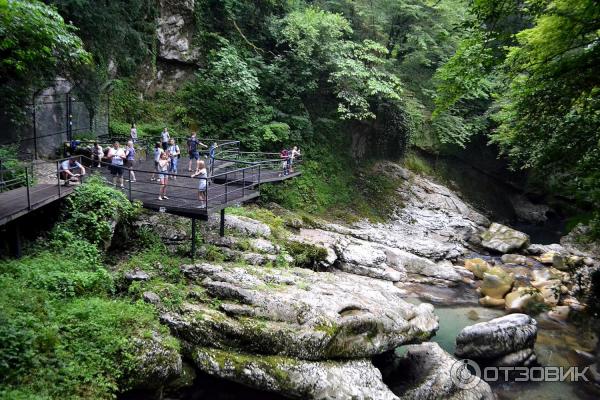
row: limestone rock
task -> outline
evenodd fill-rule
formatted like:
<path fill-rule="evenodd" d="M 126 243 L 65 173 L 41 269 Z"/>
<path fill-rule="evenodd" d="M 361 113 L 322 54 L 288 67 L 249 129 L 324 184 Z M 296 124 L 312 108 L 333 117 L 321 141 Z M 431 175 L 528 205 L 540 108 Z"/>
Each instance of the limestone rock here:
<path fill-rule="evenodd" d="M 199 57 L 198 48 L 193 46 L 194 24 L 194 0 L 184 0 L 174 3 L 168 0 L 160 0 L 159 5 L 160 16 L 158 20 L 157 29 L 157 36 L 159 48 L 159 57 L 166 60 L 170 60 L 185 63 L 195 63 Z"/>
<path fill-rule="evenodd" d="M 386 255 L 380 246 L 376 246 L 366 241 L 353 241 L 349 242 L 340 242 L 335 245 L 335 250 L 340 261 L 339 268 L 343 271 L 359 275 L 370 276 L 368 277 L 393 281 L 399 281 L 406 275 L 400 271 L 388 267 L 386 263 Z"/>
<path fill-rule="evenodd" d="M 504 308 L 505 304 L 505 300 L 502 298 L 494 298 L 489 296 L 485 296 L 479 299 L 479 304 L 480 304 L 485 307 L 500 307 Z"/>
<path fill-rule="evenodd" d="M 247 266 L 245 268 L 204 264 L 182 266 L 183 273 L 220 303 L 217 309 L 206 303 L 188 301 L 181 306 L 181 311 L 162 314 L 161 319 L 179 336 L 194 345 L 233 349 L 244 352 L 289 356 L 312 360 L 367 357 L 387 351 L 408 342 L 425 340 L 437 330 L 438 324 L 431 305 L 425 303 L 415 307 L 401 299 L 403 292 L 390 282 L 339 272 L 331 273 L 323 272 L 319 273 L 299 268 L 269 269 Z"/>
<path fill-rule="evenodd" d="M 431 400 L 440 399 L 463 400 L 493 400 L 495 397 L 488 383 L 475 376 L 472 376 L 473 381 L 470 388 L 462 388 L 456 384 L 457 379 L 454 375 L 458 361 L 442 349 L 437 343 L 429 342 L 416 345 L 408 345 L 406 355 L 397 361 L 396 370 L 390 374 L 393 380 L 402 380 L 403 392 L 399 394 L 401 400 Z"/>
<path fill-rule="evenodd" d="M 486 271 L 491 268 L 490 264 L 484 260 L 480 258 L 475 258 L 471 259 L 465 259 L 465 268 L 472 272 L 474 276 L 480 279 L 483 279 L 483 276 Z"/>
<path fill-rule="evenodd" d="M 498 299 L 502 299 L 510 290 L 514 281 L 513 275 L 507 273 L 502 269 L 498 267 L 493 267 L 483 274 L 483 282 L 480 288 L 482 295 Z"/>
<path fill-rule="evenodd" d="M 142 297 L 145 302 L 156 305 L 160 304 L 161 301 L 160 296 L 153 292 L 147 291 L 142 293 Z"/>
<path fill-rule="evenodd" d="M 279 250 L 279 246 L 274 245 L 271 241 L 265 239 L 259 238 L 255 238 L 250 240 L 250 246 L 256 250 L 263 253 L 272 254 L 276 254 Z"/>
<path fill-rule="evenodd" d="M 369 399 L 394 400 L 399 398 L 382 382 L 381 373 L 369 360 L 331 361 L 308 361 L 278 356 L 264 356 L 212 349 L 201 347 L 192 347 L 191 356 L 198 368 L 208 374 L 240 383 L 258 389 L 282 394 L 288 397 L 303 399 L 346 399 L 350 400 Z"/>
<path fill-rule="evenodd" d="M 129 271 L 125 273 L 125 278 L 129 281 L 131 282 L 136 281 L 146 281 L 150 279 L 150 275 L 144 271 L 138 269 L 134 269 L 136 270 Z"/>
<path fill-rule="evenodd" d="M 506 295 L 505 300 L 505 309 L 510 312 L 524 312 L 537 304 L 544 304 L 544 299 L 538 289 L 525 287 L 520 287 L 515 291 L 511 292 Z"/>
<path fill-rule="evenodd" d="M 271 230 L 269 226 L 261 222 L 244 216 L 230 215 L 225 215 L 225 225 L 226 229 L 230 229 L 242 234 L 256 237 L 260 236 L 265 237 L 269 237 L 271 234 Z M 218 218 L 211 218 L 210 222 L 214 227 L 218 226 Z"/>
<path fill-rule="evenodd" d="M 129 377 L 134 387 L 153 388 L 158 388 L 169 380 L 178 377 L 182 371 L 182 360 L 177 348 L 170 344 L 167 338 L 156 332 L 152 332 L 148 337 L 133 339 L 136 349 L 134 353 L 134 362 L 136 366 L 134 370 L 134 375 Z"/>
<path fill-rule="evenodd" d="M 496 223 L 492 223 L 488 229 L 488 230 L 481 234 L 482 242 L 481 244 L 486 248 L 503 253 L 509 253 L 520 249 L 527 246 L 529 243 L 529 237 L 525 234 L 503 225 Z"/>
<path fill-rule="evenodd" d="M 527 257 L 517 254 L 503 254 L 501 258 L 502 262 L 507 264 L 511 264 L 526 265 L 527 261 Z"/>
<path fill-rule="evenodd" d="M 568 318 L 570 310 L 570 306 L 564 305 L 566 306 L 558 306 L 554 307 L 551 311 L 548 312 L 548 317 L 556 321 L 566 321 Z"/>
<path fill-rule="evenodd" d="M 532 349 L 535 343 L 537 332 L 537 322 L 526 314 L 511 314 L 498 318 L 465 327 L 456 338 L 456 350 L 455 354 L 459 357 L 477 360 L 486 360 L 493 364 L 497 362 L 507 366 L 510 359 L 516 361 L 530 358 L 530 356 L 524 358 L 522 354 L 513 354 L 526 349 Z M 505 357 L 512 354 L 510 358 Z M 520 365 L 516 363 L 511 365 Z"/>

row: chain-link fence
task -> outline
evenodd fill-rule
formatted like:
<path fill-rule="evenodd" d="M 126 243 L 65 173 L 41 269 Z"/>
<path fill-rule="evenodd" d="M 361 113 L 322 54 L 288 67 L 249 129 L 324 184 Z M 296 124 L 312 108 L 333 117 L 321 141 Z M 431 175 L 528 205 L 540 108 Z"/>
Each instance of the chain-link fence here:
<path fill-rule="evenodd" d="M 110 92 L 105 92 L 101 94 L 95 109 L 91 112 L 83 101 L 74 94 L 73 84 L 67 80 L 57 79 L 47 87 L 33 93 L 30 102 L 24 106 L 26 117 L 24 123 L 12 124 L 8 121 L 3 121 L 3 132 L 0 136 L 0 145 L 17 145 L 19 155 L 37 159 L 52 158 L 63 153 L 64 143 L 81 138 L 92 139 L 100 135 L 107 135 L 110 117 Z"/>

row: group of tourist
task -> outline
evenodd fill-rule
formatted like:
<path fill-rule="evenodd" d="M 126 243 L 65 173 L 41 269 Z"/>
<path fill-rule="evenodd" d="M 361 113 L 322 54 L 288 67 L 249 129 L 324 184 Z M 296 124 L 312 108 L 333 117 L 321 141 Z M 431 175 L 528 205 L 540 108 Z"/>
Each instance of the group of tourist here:
<path fill-rule="evenodd" d="M 99 143 L 95 142 L 92 148 L 92 166 L 101 167 L 103 160 L 108 159 L 110 173 L 113 177 L 113 184 L 117 187 L 124 188 L 124 168 L 128 169 L 130 181 L 136 183 L 136 177 L 133 169 L 136 156 L 135 144 L 138 140 L 137 127 L 132 123 L 130 138 L 125 148 L 122 148 L 119 142 L 114 142 L 112 146 L 105 150 Z M 158 182 L 160 186 L 158 200 L 168 200 L 167 189 L 169 179 L 177 180 L 179 161 L 181 157 L 181 150 L 175 139 L 171 137 L 166 126 L 160 134 L 160 141 L 156 142 L 153 151 L 154 170 L 149 180 Z M 198 177 L 198 199 L 200 208 L 206 207 L 206 195 L 209 173 L 212 174 L 215 163 L 216 152 L 219 145 L 215 142 L 210 145 L 202 143 L 197 137 L 196 132 L 192 132 L 186 143 L 189 158 L 188 171 L 192 178 Z M 85 174 L 85 168 L 72 156 L 61 164 L 61 178 L 67 184 Z M 296 145 L 291 149 L 282 149 L 279 154 L 282 164 L 282 171 L 278 176 L 294 174 L 294 160 L 301 156 L 300 149 Z M 203 152 L 206 162 L 201 156 L 200 148 L 207 149 Z M 75 174 L 74 170 L 80 170 L 79 174 Z"/>
<path fill-rule="evenodd" d="M 280 151 L 279 156 L 282 162 L 282 173 L 279 174 L 280 178 L 282 175 L 286 176 L 290 174 L 290 173 L 294 173 L 294 161 L 301 156 L 301 151 L 296 145 L 291 149 L 285 149 L 285 148 Z"/>

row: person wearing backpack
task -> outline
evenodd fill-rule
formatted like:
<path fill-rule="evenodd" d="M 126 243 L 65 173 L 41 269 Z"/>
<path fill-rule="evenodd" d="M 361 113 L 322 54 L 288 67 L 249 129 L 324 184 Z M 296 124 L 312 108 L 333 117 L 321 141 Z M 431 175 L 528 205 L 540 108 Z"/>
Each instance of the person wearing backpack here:
<path fill-rule="evenodd" d="M 175 143 L 175 139 L 171 138 L 169 142 L 169 146 L 167 150 L 170 160 L 169 172 L 177 175 L 178 164 L 178 160 L 180 157 L 180 150 L 179 146 Z M 176 176 L 172 176 L 172 180 L 176 180 Z"/>

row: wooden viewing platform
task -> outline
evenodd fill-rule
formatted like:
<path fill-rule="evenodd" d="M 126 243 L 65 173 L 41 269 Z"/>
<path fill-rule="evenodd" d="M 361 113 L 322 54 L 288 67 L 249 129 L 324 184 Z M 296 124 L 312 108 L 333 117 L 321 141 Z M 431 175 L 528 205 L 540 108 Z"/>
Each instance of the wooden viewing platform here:
<path fill-rule="evenodd" d="M 169 174 L 169 183 L 167 187 L 167 200 L 158 200 L 159 182 L 151 180 L 154 168 L 153 160 L 137 160 L 132 170 L 124 168 L 124 193 L 130 201 L 140 201 L 145 208 L 195 219 L 207 220 L 210 214 L 221 211 L 230 206 L 240 204 L 254 199 L 260 195 L 260 184 L 286 180 L 302 174 L 299 169 L 288 175 L 283 175 L 281 160 L 274 158 L 273 153 L 245 153 L 235 150 L 221 152 L 215 162 L 213 170 L 208 179 L 207 202 L 202 208 L 198 200 L 198 190 L 199 178 L 191 178 L 187 168 L 189 159 L 183 155 L 179 160 L 179 174 Z M 73 193 L 74 186 L 66 186 L 57 184 L 31 184 L 27 177 L 27 185 L 0 193 L 0 226 Z M 100 168 L 93 166 L 91 160 L 86 156 L 76 156 L 88 171 L 84 180 L 93 174 L 98 174 L 104 178 L 108 184 L 112 184 L 112 176 L 109 169 L 109 164 L 103 162 Z M 268 155 L 267 159 L 257 160 L 261 154 Z M 129 179 L 132 171 L 135 175 L 136 182 Z M 243 159 L 252 157 L 253 161 L 247 161 Z"/>

